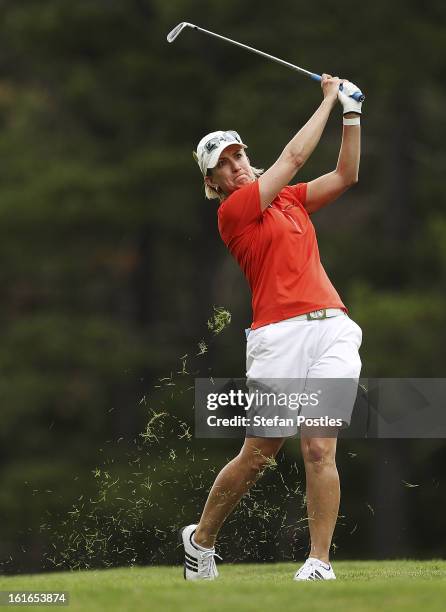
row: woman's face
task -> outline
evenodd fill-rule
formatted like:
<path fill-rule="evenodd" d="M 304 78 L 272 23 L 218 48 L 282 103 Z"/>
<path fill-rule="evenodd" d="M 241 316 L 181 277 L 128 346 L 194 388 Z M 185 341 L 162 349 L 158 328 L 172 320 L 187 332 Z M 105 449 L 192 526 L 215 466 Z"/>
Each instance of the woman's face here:
<path fill-rule="evenodd" d="M 249 159 L 246 155 L 244 148 L 237 144 L 233 144 L 224 149 L 220 156 L 218 163 L 211 171 L 211 176 L 206 176 L 205 180 L 207 184 L 214 188 L 218 187 L 217 191 L 227 196 L 244 185 L 254 181 L 255 177 L 250 165 Z"/>

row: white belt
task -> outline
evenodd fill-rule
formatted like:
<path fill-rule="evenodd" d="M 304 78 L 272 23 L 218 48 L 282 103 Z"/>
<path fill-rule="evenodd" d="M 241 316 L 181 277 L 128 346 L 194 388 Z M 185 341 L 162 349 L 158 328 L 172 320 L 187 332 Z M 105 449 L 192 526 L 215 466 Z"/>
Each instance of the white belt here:
<path fill-rule="evenodd" d="M 295 321 L 306 320 L 310 321 L 315 320 L 320 320 L 324 319 L 338 316 L 347 314 L 342 309 L 334 308 L 327 308 L 314 311 L 297 316 L 285 320 L 288 321 Z"/>
<path fill-rule="evenodd" d="M 323 308 L 320 310 L 313 310 L 313 312 L 308 312 L 305 314 L 296 316 L 289 319 L 282 319 L 282 321 L 278 321 L 279 324 L 285 321 L 320 321 L 323 319 L 329 319 L 332 317 L 338 317 L 342 315 L 348 316 L 346 312 L 340 308 Z M 245 329 L 246 338 L 248 338 L 249 334 L 253 331 L 249 326 L 248 329 Z M 267 325 L 274 325 L 274 323 L 267 323 Z M 259 327 L 256 329 L 260 329 Z"/>
<path fill-rule="evenodd" d="M 315 320 L 321 320 L 338 316 L 342 315 L 346 315 L 345 311 L 341 309 L 333 308 L 328 308 L 314 311 L 304 314 L 300 315 L 277 322 L 280 323 L 286 321 L 297 321 L 306 320 L 310 321 Z M 245 329 L 246 338 L 248 338 L 250 332 L 254 330 L 250 328 Z"/>

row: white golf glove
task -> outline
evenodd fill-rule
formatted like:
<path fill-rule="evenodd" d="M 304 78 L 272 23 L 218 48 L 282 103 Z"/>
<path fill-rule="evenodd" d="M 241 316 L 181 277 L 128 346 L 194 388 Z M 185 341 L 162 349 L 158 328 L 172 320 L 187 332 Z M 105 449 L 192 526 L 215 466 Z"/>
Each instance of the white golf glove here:
<path fill-rule="evenodd" d="M 358 102 L 353 98 L 350 97 L 350 95 L 360 90 L 358 86 L 349 81 L 345 81 L 342 83 L 343 89 L 338 91 L 338 99 L 341 103 L 343 107 L 343 112 L 344 116 L 346 113 L 353 112 L 361 114 L 362 102 Z"/>

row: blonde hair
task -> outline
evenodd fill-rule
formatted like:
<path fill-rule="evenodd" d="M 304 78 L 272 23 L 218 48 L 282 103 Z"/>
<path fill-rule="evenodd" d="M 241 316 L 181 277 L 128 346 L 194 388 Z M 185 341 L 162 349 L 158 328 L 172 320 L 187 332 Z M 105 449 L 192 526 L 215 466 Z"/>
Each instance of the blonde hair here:
<path fill-rule="evenodd" d="M 218 191 L 210 186 L 205 182 L 204 185 L 205 195 L 207 199 L 219 199 L 221 203 L 226 197 L 222 192 Z M 263 174 L 264 170 L 256 168 L 251 166 L 251 170 L 252 170 L 256 180 Z M 208 176 L 211 176 L 211 170 L 208 170 Z"/>

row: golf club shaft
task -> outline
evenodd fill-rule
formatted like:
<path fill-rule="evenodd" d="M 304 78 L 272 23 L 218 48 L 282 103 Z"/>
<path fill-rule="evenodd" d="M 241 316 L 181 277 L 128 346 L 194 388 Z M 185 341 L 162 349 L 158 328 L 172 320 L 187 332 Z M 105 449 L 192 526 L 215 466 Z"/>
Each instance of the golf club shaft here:
<path fill-rule="evenodd" d="M 206 34 L 232 44 L 273 61 L 277 63 L 307 76 L 316 81 L 321 82 L 322 76 L 302 68 L 276 57 L 259 50 L 226 37 L 197 26 L 188 22 L 182 22 L 171 31 L 167 36 L 167 41 L 172 43 L 186 26 Z M 349 96 L 361 103 L 365 98 L 362 92 L 358 91 Z M 339 89 L 342 90 L 342 84 Z"/>
<path fill-rule="evenodd" d="M 321 81 L 321 76 L 304 69 L 266 53 L 236 41 L 215 33 L 195 25 L 191 26 L 197 30 L 209 35 L 220 39 L 230 43 L 264 57 L 284 66 L 290 68 L 303 74 L 317 81 Z"/>

